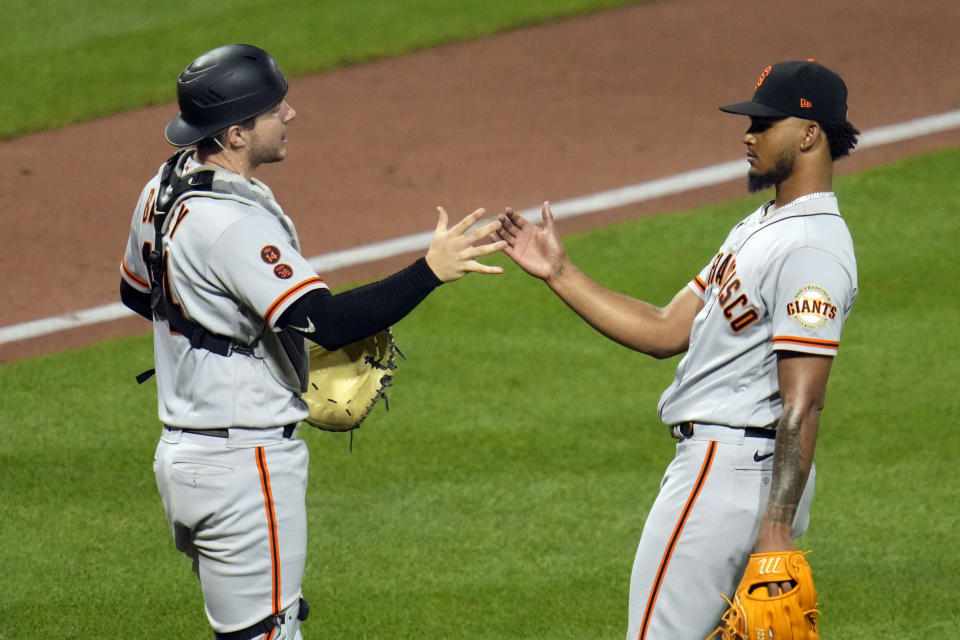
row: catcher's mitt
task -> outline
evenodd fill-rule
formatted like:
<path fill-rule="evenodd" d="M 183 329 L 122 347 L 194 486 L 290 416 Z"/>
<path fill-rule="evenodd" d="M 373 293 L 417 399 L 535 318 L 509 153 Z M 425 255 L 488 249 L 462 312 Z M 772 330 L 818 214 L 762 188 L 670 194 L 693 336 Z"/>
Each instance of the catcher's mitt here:
<path fill-rule="evenodd" d="M 817 600 L 811 569 L 802 551 L 784 551 L 751 555 L 744 575 L 738 587 L 732 603 L 722 617 L 721 624 L 707 640 L 721 634 L 722 640 L 818 640 L 817 617 Z M 765 584 L 792 581 L 797 584 L 790 590 L 777 596 L 769 596 Z"/>
<path fill-rule="evenodd" d="M 396 369 L 396 356 L 399 352 L 390 328 L 334 351 L 328 351 L 319 345 L 311 344 L 309 351 L 309 376 L 308 389 L 301 397 L 311 411 L 305 422 L 324 430 L 342 432 L 358 428 L 391 383 Z"/>

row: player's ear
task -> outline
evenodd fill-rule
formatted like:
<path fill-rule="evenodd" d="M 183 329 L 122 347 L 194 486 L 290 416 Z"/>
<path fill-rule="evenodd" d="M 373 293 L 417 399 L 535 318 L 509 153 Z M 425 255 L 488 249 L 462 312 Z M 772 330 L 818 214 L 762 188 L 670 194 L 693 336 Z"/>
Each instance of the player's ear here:
<path fill-rule="evenodd" d="M 803 131 L 803 137 L 800 143 L 800 151 L 806 151 L 812 149 L 822 136 L 823 134 L 819 124 L 815 121 L 807 121 Z"/>
<path fill-rule="evenodd" d="M 224 146 L 228 149 L 238 150 L 246 146 L 246 144 L 242 134 L 243 130 L 239 125 L 232 125 L 220 136 Z"/>

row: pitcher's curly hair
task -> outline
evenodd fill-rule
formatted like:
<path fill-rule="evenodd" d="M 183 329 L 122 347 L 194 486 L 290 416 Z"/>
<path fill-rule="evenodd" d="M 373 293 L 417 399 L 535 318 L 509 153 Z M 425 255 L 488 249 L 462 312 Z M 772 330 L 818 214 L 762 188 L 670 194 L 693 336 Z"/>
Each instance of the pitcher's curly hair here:
<path fill-rule="evenodd" d="M 826 135 L 829 143 L 831 158 L 834 160 L 847 156 L 856 145 L 858 141 L 857 137 L 860 133 L 850 122 L 845 120 L 844 122 L 831 124 L 821 122 L 819 123 L 822 130 Z"/>

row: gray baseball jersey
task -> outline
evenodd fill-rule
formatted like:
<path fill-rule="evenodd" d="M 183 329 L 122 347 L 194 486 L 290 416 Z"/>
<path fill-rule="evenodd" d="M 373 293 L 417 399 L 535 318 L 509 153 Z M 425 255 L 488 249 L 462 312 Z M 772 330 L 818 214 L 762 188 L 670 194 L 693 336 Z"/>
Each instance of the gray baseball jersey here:
<path fill-rule="evenodd" d="M 705 303 L 693 323 L 688 351 L 678 366 L 674 382 L 662 395 L 658 409 L 662 420 L 668 425 L 689 421 L 741 427 L 763 427 L 778 421 L 781 413 L 776 354 L 779 349 L 833 357 L 837 353 L 842 328 L 857 295 L 857 270 L 852 241 L 833 193 L 813 193 L 776 209 L 770 201 L 735 226 L 714 258 L 688 285 Z"/>
<path fill-rule="evenodd" d="M 241 176 L 218 168 L 215 174 L 216 191 L 174 203 L 165 222 L 165 262 L 171 297 L 187 318 L 212 332 L 255 346 L 253 357 L 237 354 L 227 358 L 192 346 L 183 337 L 172 332 L 164 319 L 153 319 L 160 420 L 165 424 L 191 428 L 268 427 L 300 421 L 309 413 L 298 395 L 299 381 L 273 329 L 284 310 L 308 291 L 327 287 L 301 254 L 294 226 L 275 200 L 269 188 L 257 179 L 247 183 Z M 134 213 L 129 240 L 120 271 L 127 283 L 142 292 L 150 292 L 149 277 L 144 255 L 155 242 L 152 210 L 160 175 L 146 184 Z M 185 176 L 198 169 L 195 161 L 187 160 Z"/>

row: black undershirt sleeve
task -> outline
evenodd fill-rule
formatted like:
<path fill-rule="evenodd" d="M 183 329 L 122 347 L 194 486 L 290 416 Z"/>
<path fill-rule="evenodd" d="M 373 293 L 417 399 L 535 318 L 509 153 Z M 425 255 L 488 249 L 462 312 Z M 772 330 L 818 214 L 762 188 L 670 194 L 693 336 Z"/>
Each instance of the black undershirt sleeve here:
<path fill-rule="evenodd" d="M 408 314 L 438 286 L 442 283 L 427 265 L 425 258 L 421 258 L 410 266 L 382 280 L 334 295 L 325 289 L 312 291 L 304 295 L 291 305 L 277 320 L 277 327 L 296 330 L 310 340 L 329 350 L 337 349 L 390 327 Z M 311 332 L 306 330 L 311 324 L 315 329 Z"/>
<path fill-rule="evenodd" d="M 152 320 L 151 298 L 150 294 L 141 292 L 133 287 L 121 278 L 120 293 L 123 304 L 135 312 L 147 319 Z"/>

